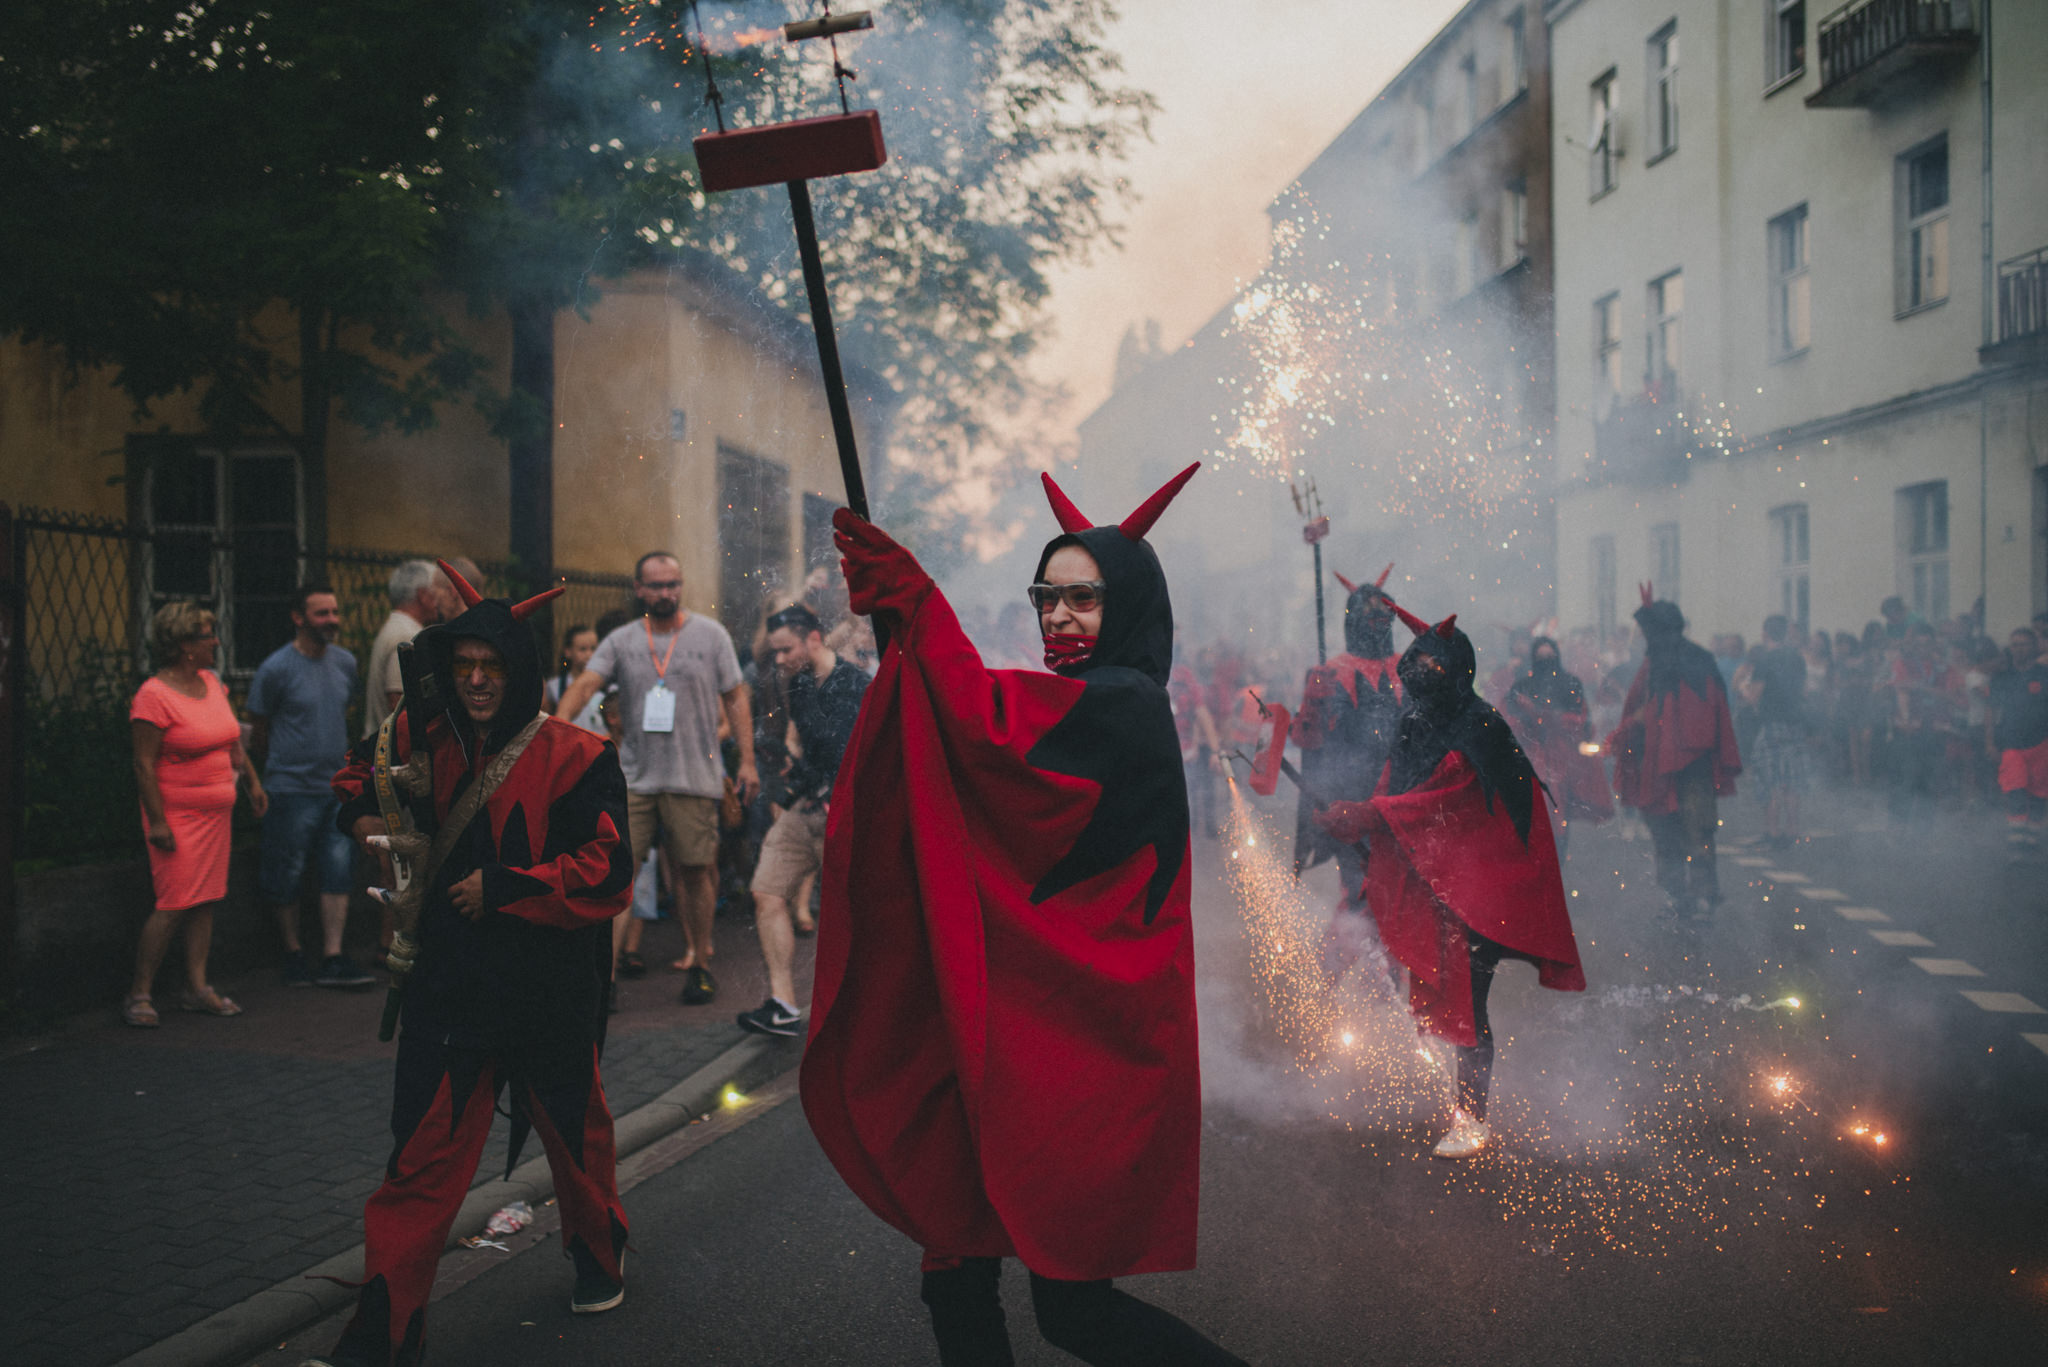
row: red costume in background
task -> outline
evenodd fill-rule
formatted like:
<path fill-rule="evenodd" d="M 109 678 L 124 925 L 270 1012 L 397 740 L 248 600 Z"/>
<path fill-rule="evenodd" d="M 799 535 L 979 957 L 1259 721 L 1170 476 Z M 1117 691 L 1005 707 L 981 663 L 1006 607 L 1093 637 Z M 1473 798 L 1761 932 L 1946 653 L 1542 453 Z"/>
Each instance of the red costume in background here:
<path fill-rule="evenodd" d="M 1410 1006 L 1425 1029 L 1459 1046 L 1460 1108 L 1483 1121 L 1493 1049 L 1485 1002 L 1494 969 L 1503 957 L 1531 961 L 1548 989 L 1575 991 L 1586 987 L 1565 901 L 1544 791 L 1504 718 L 1472 691 L 1476 658 L 1468 638 L 1448 619 L 1434 628 L 1402 610 L 1401 615 L 1418 634 L 1399 665 L 1408 693 L 1387 767 L 1370 802 L 1332 803 L 1319 820 L 1337 840 L 1369 840 L 1365 896 L 1388 953 L 1411 972 Z"/>
<path fill-rule="evenodd" d="M 1580 744 L 1591 738 L 1589 713 L 1580 679 L 1563 668 L 1558 645 L 1551 637 L 1535 637 L 1530 644 L 1530 666 L 1505 694 L 1500 707 L 1566 823 L 1582 819 L 1597 823 L 1613 819 L 1614 795 L 1598 756 L 1581 753 Z"/>
<path fill-rule="evenodd" d="M 393 1147 L 383 1183 L 365 1205 L 365 1278 L 355 1316 L 330 1360 L 338 1364 L 416 1364 L 423 1349 L 425 1311 L 438 1263 L 490 1132 L 500 1088 L 510 1087 L 513 1123 L 508 1169 L 516 1162 L 529 1125 L 540 1130 L 561 1207 L 564 1256 L 619 1282 L 627 1229 L 615 1186 L 613 1126 L 599 1076 L 612 918 L 630 904 L 634 867 L 627 845 L 624 782 L 615 750 L 600 737 L 551 718 L 544 721 L 435 876 L 421 911 L 419 958 L 406 983 L 392 1113 Z M 425 727 L 435 774 L 431 804 L 416 804 L 422 830 L 436 831 L 492 758 L 541 712 L 542 682 L 538 655 L 521 609 L 480 597 L 450 570 L 469 610 L 418 638 L 448 708 Z M 509 671 L 500 709 L 479 752 L 474 726 L 459 704 L 450 660 L 457 638 L 483 639 L 502 655 Z M 372 786 L 372 739 L 359 743 L 334 781 L 343 831 L 380 810 Z M 473 921 L 456 910 L 448 890 L 481 870 L 484 911 Z M 407 721 L 399 719 L 395 763 L 412 753 Z"/>

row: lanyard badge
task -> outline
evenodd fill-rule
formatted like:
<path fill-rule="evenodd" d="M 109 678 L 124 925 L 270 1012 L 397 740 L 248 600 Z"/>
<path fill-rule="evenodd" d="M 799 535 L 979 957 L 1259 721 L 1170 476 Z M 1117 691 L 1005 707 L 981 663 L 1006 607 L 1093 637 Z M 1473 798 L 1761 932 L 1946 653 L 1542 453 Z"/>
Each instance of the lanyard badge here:
<path fill-rule="evenodd" d="M 654 638 L 651 623 L 643 618 L 647 633 L 649 657 L 657 676 L 656 685 L 644 696 L 641 731 L 647 734 L 673 733 L 676 701 L 675 694 L 667 688 L 665 681 L 666 672 L 672 660 L 679 631 L 672 635 L 664 655 L 657 657 L 654 651 Z"/>

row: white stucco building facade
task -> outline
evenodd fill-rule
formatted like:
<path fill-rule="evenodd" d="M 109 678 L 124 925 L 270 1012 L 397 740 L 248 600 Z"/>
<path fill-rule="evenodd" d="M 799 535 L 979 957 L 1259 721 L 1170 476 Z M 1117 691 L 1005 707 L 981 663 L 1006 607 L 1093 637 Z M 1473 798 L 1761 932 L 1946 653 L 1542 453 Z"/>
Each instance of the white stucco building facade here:
<path fill-rule="evenodd" d="M 2048 78 L 2048 0 L 1864 0 L 1830 11 L 1794 0 L 1556 0 L 1547 8 L 1553 73 L 1558 608 L 1565 627 L 1626 625 L 1641 580 L 1681 602 L 1695 634 L 1756 631 L 1777 610 L 1831 631 L 1860 629 L 1892 593 L 1929 618 L 1966 614 L 1982 595 L 1994 635 L 2048 606 Z"/>

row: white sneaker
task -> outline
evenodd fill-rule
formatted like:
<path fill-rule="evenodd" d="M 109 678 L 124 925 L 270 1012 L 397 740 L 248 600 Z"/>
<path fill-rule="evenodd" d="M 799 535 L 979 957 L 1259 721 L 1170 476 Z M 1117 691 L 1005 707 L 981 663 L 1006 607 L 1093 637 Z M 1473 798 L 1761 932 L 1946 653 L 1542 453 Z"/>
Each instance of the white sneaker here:
<path fill-rule="evenodd" d="M 1434 1147 L 1433 1156 L 1446 1159 L 1466 1159 L 1477 1155 L 1490 1140 L 1491 1131 L 1487 1124 L 1460 1110 L 1455 1110 L 1451 1129 Z"/>

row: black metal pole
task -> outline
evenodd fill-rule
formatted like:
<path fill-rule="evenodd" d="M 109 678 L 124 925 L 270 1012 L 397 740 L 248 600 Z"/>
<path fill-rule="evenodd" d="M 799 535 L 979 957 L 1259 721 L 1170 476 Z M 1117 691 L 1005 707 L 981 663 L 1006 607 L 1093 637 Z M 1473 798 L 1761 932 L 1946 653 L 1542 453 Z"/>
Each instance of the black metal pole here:
<path fill-rule="evenodd" d="M 1327 663 L 1324 589 L 1320 541 L 1312 543 L 1314 563 L 1316 623 L 1319 663 Z"/>
<path fill-rule="evenodd" d="M 865 520 L 871 520 L 837 345 L 811 203 L 806 181 L 794 180 L 787 183 L 806 288 L 849 509 Z"/>

